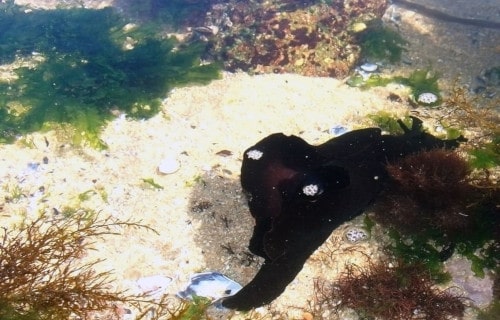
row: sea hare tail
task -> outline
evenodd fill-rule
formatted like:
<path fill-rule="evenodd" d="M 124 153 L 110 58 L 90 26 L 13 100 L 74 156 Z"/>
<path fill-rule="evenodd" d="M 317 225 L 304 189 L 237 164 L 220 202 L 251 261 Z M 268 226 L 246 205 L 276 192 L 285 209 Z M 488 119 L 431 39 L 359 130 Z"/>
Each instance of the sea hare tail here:
<path fill-rule="evenodd" d="M 236 295 L 226 298 L 222 301 L 222 305 L 227 308 L 235 309 L 243 311 L 249 310 L 269 303 L 279 296 L 293 280 L 300 271 L 308 256 L 304 256 L 302 261 L 292 260 L 285 257 L 273 261 L 269 261 L 264 264 L 251 282 L 241 289 Z"/>

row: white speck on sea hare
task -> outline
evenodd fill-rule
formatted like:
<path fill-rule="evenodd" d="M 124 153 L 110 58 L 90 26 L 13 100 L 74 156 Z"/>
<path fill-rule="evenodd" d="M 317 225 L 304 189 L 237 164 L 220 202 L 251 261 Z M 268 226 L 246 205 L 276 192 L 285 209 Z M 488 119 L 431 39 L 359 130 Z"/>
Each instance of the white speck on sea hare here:
<path fill-rule="evenodd" d="M 254 160 L 258 160 L 263 156 L 263 152 L 259 150 L 255 149 L 251 149 L 253 150 L 249 150 L 247 153 L 248 158 Z"/>

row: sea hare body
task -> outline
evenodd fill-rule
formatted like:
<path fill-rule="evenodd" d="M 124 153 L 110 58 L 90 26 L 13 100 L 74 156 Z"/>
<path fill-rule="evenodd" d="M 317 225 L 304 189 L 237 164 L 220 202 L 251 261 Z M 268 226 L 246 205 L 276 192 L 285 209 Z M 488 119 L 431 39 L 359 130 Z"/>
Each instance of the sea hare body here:
<path fill-rule="evenodd" d="M 254 230 L 249 246 L 251 252 L 264 258 L 265 262 L 252 281 L 245 286 L 236 295 L 223 299 L 222 305 L 229 308 L 246 310 L 269 303 L 281 294 L 302 268 L 306 260 L 329 236 L 333 230 L 343 223 L 360 214 L 371 203 L 382 189 L 387 178 L 386 165 L 409 154 L 436 148 L 456 148 L 463 139 L 442 140 L 422 131 L 422 121 L 413 117 L 413 124 L 410 130 L 400 121 L 404 134 L 399 136 L 383 135 L 379 128 L 370 128 L 349 132 L 315 147 L 295 136 L 286 136 L 280 133 L 270 135 L 245 151 L 241 172 L 241 182 L 243 189 L 247 192 L 250 211 L 255 220 Z"/>

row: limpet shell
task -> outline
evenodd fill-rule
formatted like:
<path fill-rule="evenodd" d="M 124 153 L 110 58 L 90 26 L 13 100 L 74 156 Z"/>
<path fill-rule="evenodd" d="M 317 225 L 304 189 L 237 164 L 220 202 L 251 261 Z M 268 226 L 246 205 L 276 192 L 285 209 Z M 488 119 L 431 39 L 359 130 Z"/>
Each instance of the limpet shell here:
<path fill-rule="evenodd" d="M 438 97 L 436 94 L 429 92 L 424 92 L 426 93 L 421 93 L 417 98 L 417 102 L 422 104 L 429 105 L 437 102 L 438 101 Z"/>

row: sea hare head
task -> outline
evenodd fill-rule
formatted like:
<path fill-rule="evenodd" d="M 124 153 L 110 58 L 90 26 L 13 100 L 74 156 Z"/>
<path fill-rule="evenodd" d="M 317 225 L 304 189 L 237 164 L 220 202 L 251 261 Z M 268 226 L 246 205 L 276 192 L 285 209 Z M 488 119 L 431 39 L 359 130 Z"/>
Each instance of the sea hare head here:
<path fill-rule="evenodd" d="M 267 259 L 253 280 L 234 296 L 226 298 L 222 303 L 225 307 L 245 310 L 260 306 L 270 302 L 280 295 L 301 269 L 307 259 L 328 237 L 334 229 L 344 222 L 360 214 L 372 202 L 385 185 L 387 175 L 386 165 L 411 154 L 436 148 L 455 148 L 462 140 L 441 140 L 423 131 L 421 121 L 413 117 L 413 125 L 409 129 L 400 121 L 404 134 L 399 136 L 382 135 L 379 128 L 370 128 L 353 131 L 332 139 L 318 146 L 312 146 L 297 136 L 287 136 L 281 133 L 272 134 L 245 151 L 241 173 L 241 182 L 243 189 L 247 192 L 250 212 L 255 219 L 254 231 L 249 246 L 251 252 Z"/>

